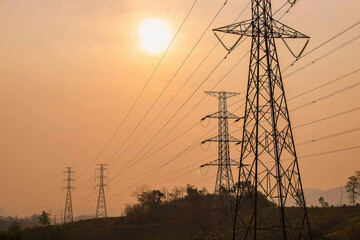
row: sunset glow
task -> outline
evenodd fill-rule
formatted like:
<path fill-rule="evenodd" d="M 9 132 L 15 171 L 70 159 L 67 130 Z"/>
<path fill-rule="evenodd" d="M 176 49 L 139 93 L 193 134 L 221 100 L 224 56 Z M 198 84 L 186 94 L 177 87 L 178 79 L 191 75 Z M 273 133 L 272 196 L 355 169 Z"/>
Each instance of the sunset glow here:
<path fill-rule="evenodd" d="M 163 53 L 169 45 L 171 41 L 171 29 L 167 22 L 160 19 L 147 19 L 140 25 L 139 30 L 140 44 L 142 49 L 148 53 L 152 54 L 156 54 Z"/>

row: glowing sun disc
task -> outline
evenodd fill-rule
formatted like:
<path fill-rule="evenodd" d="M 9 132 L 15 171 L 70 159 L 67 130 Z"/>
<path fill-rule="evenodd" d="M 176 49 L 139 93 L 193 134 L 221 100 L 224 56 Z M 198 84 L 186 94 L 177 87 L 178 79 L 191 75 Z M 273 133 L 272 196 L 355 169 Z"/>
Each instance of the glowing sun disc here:
<path fill-rule="evenodd" d="M 140 44 L 142 49 L 147 52 L 151 54 L 158 54 L 164 52 L 170 44 L 171 40 L 172 31 L 168 24 L 164 21 L 160 19 L 147 19 L 140 25 L 139 30 Z"/>

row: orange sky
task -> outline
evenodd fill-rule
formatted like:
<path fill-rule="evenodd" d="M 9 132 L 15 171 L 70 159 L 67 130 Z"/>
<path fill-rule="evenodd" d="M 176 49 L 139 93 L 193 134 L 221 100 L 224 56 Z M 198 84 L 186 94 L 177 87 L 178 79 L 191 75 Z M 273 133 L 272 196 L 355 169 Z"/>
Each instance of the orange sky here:
<path fill-rule="evenodd" d="M 0 170 L 1 207 L 10 214 L 22 216 L 50 209 L 57 215 L 63 210 L 65 193 L 61 190 L 63 177 L 62 172 L 66 166 L 73 166 L 77 174 L 73 196 L 74 214 L 95 214 L 96 194 L 94 179 L 95 165 L 91 164 L 109 139 L 133 103 L 162 56 L 145 54 L 139 47 L 138 27 L 146 18 L 160 18 L 169 22 L 175 33 L 192 5 L 192 0 L 177 1 L 173 0 L 76 0 L 1 0 L 0 5 L 0 134 L 0 149 L 2 166 Z M 165 86 L 225 1 L 199 0 L 195 7 L 136 106 L 109 146 L 96 162 L 105 163 L 129 135 Z M 109 167 L 109 178 L 113 177 L 137 154 L 226 54 L 225 50 L 219 45 L 172 103 L 149 130 L 143 130 L 156 116 L 209 52 L 217 40 L 209 30 L 154 108 L 124 148 L 141 135 L 141 139 Z M 297 147 L 304 188 L 317 188 L 326 189 L 341 186 L 354 171 L 360 169 L 359 158 L 360 149 L 302 159 L 301 156 L 360 145 L 359 132 L 348 134 Z M 358 21 L 360 2 L 356 0 L 302 0 L 280 21 L 312 37 L 307 50 L 315 47 Z M 183 136 L 157 153 L 139 162 L 112 181 L 106 194 L 109 215 L 115 216 L 120 214 L 125 204 L 134 200 L 129 196 L 137 182 L 147 175 L 147 171 L 160 165 L 183 150 L 217 124 L 213 119 L 206 130 L 199 124 Z M 360 45 L 358 40 L 335 53 L 284 80 L 287 98 L 291 97 L 325 83 L 359 68 Z M 206 176 L 202 176 L 196 166 L 188 167 L 197 162 L 201 164 L 213 159 L 201 160 L 217 152 L 217 145 L 211 144 L 208 152 L 203 152 L 199 147 L 175 160 L 143 182 L 155 188 L 192 184 L 213 190 L 215 169 L 210 169 Z M 290 113 L 292 125 L 295 126 L 358 107 L 360 100 L 360 88 L 356 87 L 345 92 Z M 295 142 L 299 143 L 335 133 L 359 127 L 360 110 L 351 113 L 294 130 Z M 248 39 L 228 57 L 149 147 L 161 139 L 204 95 L 203 91 L 208 90 L 231 69 L 234 65 L 251 47 Z M 208 96 L 177 128 L 150 152 L 154 151 L 199 121 L 201 117 L 216 111 L 217 100 Z M 359 72 L 335 83 L 289 102 L 289 110 L 356 83 L 360 76 Z M 239 92 L 245 91 L 249 60 L 247 56 L 239 65 L 216 89 Z M 301 60 L 284 74 L 290 73 L 359 34 L 359 25 L 345 34 Z M 230 0 L 212 25 L 210 29 L 232 23 L 248 1 Z M 294 60 L 283 44 L 278 40 L 278 48 L 282 69 Z M 286 0 L 273 0 L 273 8 L 278 9 Z M 246 20 L 251 16 L 249 7 L 239 20 Z M 229 99 L 229 104 L 243 99 L 243 95 Z M 232 155 L 234 159 L 239 159 L 239 153 L 233 148 Z M 234 113 L 241 116 L 245 110 L 241 108 Z M 297 47 L 302 43 L 296 39 L 292 44 Z M 242 104 L 238 103 L 229 109 L 233 110 Z M 231 131 L 237 131 L 236 127 L 230 126 Z M 241 138 L 239 130 L 234 136 Z M 208 136 L 216 135 L 215 129 Z M 77 178 L 86 168 L 90 168 Z"/>

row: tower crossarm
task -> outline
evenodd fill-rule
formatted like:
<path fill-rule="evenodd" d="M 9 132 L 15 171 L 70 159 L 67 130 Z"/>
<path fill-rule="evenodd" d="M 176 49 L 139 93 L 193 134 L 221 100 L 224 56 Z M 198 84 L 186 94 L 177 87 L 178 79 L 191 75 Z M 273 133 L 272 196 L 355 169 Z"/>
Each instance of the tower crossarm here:
<path fill-rule="evenodd" d="M 257 25 L 252 20 L 248 20 L 213 29 L 215 35 L 219 41 L 227 51 L 231 52 L 240 42 L 243 37 L 259 37 L 257 36 L 263 37 L 266 35 L 271 34 L 271 38 L 281 38 L 284 42 L 284 43 L 291 53 L 295 58 L 299 58 L 304 51 L 309 41 L 310 37 L 282 23 L 276 20 L 271 18 L 267 26 L 263 25 L 263 27 L 254 31 L 252 26 Z M 295 38 L 307 39 L 307 40 L 299 54 L 294 54 L 294 53 L 284 39 L 293 39 Z M 240 36 L 236 42 L 230 47 L 226 46 L 226 45 L 218 35 L 217 32 L 220 32 L 230 34 L 238 35 Z M 266 29 L 271 29 L 271 31 L 265 30 Z"/>
<path fill-rule="evenodd" d="M 252 20 L 248 20 L 241 22 L 221 27 L 214 29 L 213 30 L 214 33 L 219 32 L 238 35 L 242 36 L 251 37 L 259 36 L 264 36 L 264 31 L 253 31 L 252 28 Z M 272 33 L 274 38 L 304 38 L 308 39 L 310 37 L 280 22 L 274 19 L 271 21 L 271 25 Z"/>
<path fill-rule="evenodd" d="M 276 38 L 300 38 L 309 39 L 310 37 L 288 26 L 276 20 L 273 20 L 272 23 L 272 29 L 273 37 Z"/>
<path fill-rule="evenodd" d="M 236 142 L 238 144 L 242 142 L 238 139 L 230 135 L 229 135 L 227 139 L 222 139 L 218 136 L 213 137 L 208 139 L 201 142 L 203 144 L 207 142 Z"/>
<path fill-rule="evenodd" d="M 241 93 L 233 92 L 229 92 L 213 91 L 205 91 L 205 93 L 212 96 L 216 98 L 221 98 L 219 97 L 225 98 L 229 98 L 240 94 Z"/>
<path fill-rule="evenodd" d="M 208 163 L 201 165 L 200 168 L 207 166 L 219 166 L 219 160 L 217 159 L 218 160 L 214 160 Z M 230 162 L 226 164 L 222 164 L 224 165 L 233 166 L 239 166 L 240 163 L 234 160 L 230 159 Z"/>
<path fill-rule="evenodd" d="M 221 118 L 225 119 L 225 118 L 229 119 L 233 119 L 240 120 L 241 118 L 230 112 L 226 111 L 225 113 L 223 112 L 217 112 L 206 116 L 201 119 L 201 120 L 205 120 L 207 118 Z"/>
<path fill-rule="evenodd" d="M 237 35 L 251 37 L 252 35 L 252 30 L 251 23 L 252 25 L 252 20 L 248 20 L 244 21 L 232 24 L 214 29 L 213 30 L 213 31 L 218 38 L 219 38 L 216 33 L 217 32 L 227 33 L 231 34 L 235 34 Z"/>

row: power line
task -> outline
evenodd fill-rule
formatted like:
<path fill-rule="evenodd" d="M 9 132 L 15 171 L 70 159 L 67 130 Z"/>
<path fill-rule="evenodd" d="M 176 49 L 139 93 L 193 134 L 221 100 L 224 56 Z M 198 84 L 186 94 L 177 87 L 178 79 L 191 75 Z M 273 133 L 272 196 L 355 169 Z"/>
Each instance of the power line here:
<path fill-rule="evenodd" d="M 214 130 L 215 130 L 216 126 L 213 127 L 208 131 L 204 134 L 198 139 L 191 144 L 188 148 L 190 148 L 195 145 L 199 143 L 202 139 L 206 138 L 209 133 Z M 150 172 L 157 169 L 159 167 L 154 167 L 156 168 L 150 169 L 149 170 L 144 172 L 140 175 L 138 176 L 141 176 Z M 110 181 L 114 180 L 119 175 L 115 175 Z M 191 151 L 195 150 L 195 148 L 194 148 L 187 152 L 188 154 Z M 175 158 L 177 158 L 183 156 L 181 155 L 180 155 Z M 235 123 L 231 123 L 230 125 L 231 125 Z M 147 159 L 150 155 L 146 157 Z M 164 162 L 165 164 L 168 160 Z M 164 147 L 163 145 L 162 149 Z M 132 166 L 131 164 L 130 168 Z M 239 109 L 238 107 L 237 109 Z M 167 143 L 166 145 L 168 145 Z M 120 174 L 119 172 L 118 174 Z"/>
<path fill-rule="evenodd" d="M 158 63 L 150 76 L 134 102 L 129 110 L 113 134 L 105 145 L 92 163 L 81 173 L 79 174 L 81 175 L 89 169 L 91 165 L 93 165 L 100 157 L 109 145 L 114 138 L 117 133 L 122 126 L 137 103 L 142 95 L 144 91 L 150 82 L 166 55 L 176 38 L 180 31 L 184 25 L 190 14 L 194 8 L 198 0 L 195 0 L 192 6 L 185 17 L 177 31 L 169 45 Z"/>
<path fill-rule="evenodd" d="M 115 156 L 123 147 L 128 141 L 129 139 L 135 132 L 151 111 L 163 94 L 167 89 L 171 83 L 175 78 L 189 58 L 196 48 L 207 32 L 207 31 L 213 23 L 223 9 L 227 2 L 228 1 L 226 1 L 219 10 L 206 28 L 200 37 L 191 50 L 180 65 L 166 85 L 156 99 L 148 110 L 143 116 L 139 122 L 130 134 L 125 140 L 122 144 L 112 156 L 109 161 L 110 162 Z M 213 48 L 210 53 L 215 49 Z M 205 61 L 206 57 L 203 61 Z"/>
<path fill-rule="evenodd" d="M 316 122 L 318 122 L 329 119 L 330 118 L 336 117 L 347 113 L 352 112 L 356 110 L 359 110 L 360 108 L 359 106 L 358 108 L 357 108 L 347 111 L 337 114 L 321 119 L 314 121 L 313 121 L 309 123 L 303 124 L 299 126 L 295 126 L 294 129 L 297 128 L 305 126 L 312 124 Z M 298 109 L 294 109 L 291 111 L 295 111 Z M 332 97 L 335 94 L 331 94 Z M 172 161 L 174 160 L 176 159 L 172 159 Z M 330 97 L 329 95 L 328 97 Z M 306 106 L 308 106 L 307 104 Z M 234 132 L 236 132 L 235 130 Z M 343 134 L 345 134 L 344 132 Z"/>
<path fill-rule="evenodd" d="M 343 131 L 329 135 L 317 138 L 307 141 L 297 144 L 297 146 L 305 145 L 311 143 L 313 143 L 327 139 L 336 137 L 351 133 L 355 132 L 360 130 L 360 127 L 356 127 L 358 128 L 355 128 Z"/>
<path fill-rule="evenodd" d="M 176 159 L 180 156 L 182 155 L 193 148 L 195 146 L 190 146 L 178 154 L 169 161 L 163 164 L 159 167 L 153 172 L 151 174 L 147 175 L 142 179 L 136 183 L 132 185 L 127 187 L 127 188 L 120 192 L 115 194 L 110 197 L 111 198 L 120 194 L 125 191 L 126 191 L 131 188 L 135 186 L 141 182 L 142 182 L 148 178 L 148 177 L 157 172 L 170 163 Z M 114 178 L 110 180 L 110 181 L 114 179 Z"/>
<path fill-rule="evenodd" d="M 218 46 L 219 42 L 217 42 L 205 57 L 191 74 L 178 90 L 168 102 L 156 116 L 145 128 L 141 135 L 140 135 L 131 143 L 127 149 L 125 149 L 120 156 L 118 156 L 116 160 L 118 159 L 126 153 L 142 136 L 144 132 L 146 132 L 159 117 L 170 104 L 182 90 L 189 81 L 195 74 L 216 48 Z M 195 46 L 189 54 L 185 61 L 190 55 L 195 48 L 196 46 L 201 40 L 211 25 L 217 17 L 221 11 L 224 6 L 224 4 L 211 22 L 206 29 L 200 38 L 197 42 Z M 250 0 L 248 3 L 240 13 L 235 20 L 236 21 L 243 13 L 250 3 Z M 110 162 L 113 158 L 120 150 L 124 144 L 123 144 L 110 159 L 108 162 Z M 178 70 L 173 77 L 174 78 L 177 73 L 180 69 L 178 69 Z"/>
<path fill-rule="evenodd" d="M 299 60 L 310 54 L 323 46 L 340 36 L 345 33 L 359 24 L 360 24 L 360 21 L 357 22 L 344 30 L 327 40 L 303 55 L 295 60 L 295 61 L 283 70 L 284 73 L 288 68 L 292 66 Z"/>
<path fill-rule="evenodd" d="M 120 171 L 120 172 L 124 170 L 142 151 L 149 145 L 156 136 L 158 136 L 158 135 L 177 114 L 182 108 L 191 98 L 195 93 L 208 79 L 212 74 L 222 63 L 226 58 L 225 56 L 216 66 L 211 72 L 202 82 L 194 92 L 188 98 L 175 113 L 166 123 L 166 124 L 162 126 L 162 127 L 148 142 L 145 146 L 141 148 L 141 149 Z"/>
<path fill-rule="evenodd" d="M 315 59 L 309 63 L 301 67 L 285 76 L 285 77 L 289 77 L 293 75 L 319 61 L 327 57 L 341 49 L 359 39 L 360 38 L 360 34 L 358 35 L 346 42 L 329 51 L 326 53 Z M 285 71 L 284 69 L 283 73 Z"/>
<path fill-rule="evenodd" d="M 336 153 L 340 152 L 347 151 L 355 149 L 359 149 L 360 147 L 360 145 L 356 146 L 345 148 L 329 151 L 323 152 L 312 154 L 301 156 L 298 158 L 305 158 L 317 156 L 329 154 Z"/>
<path fill-rule="evenodd" d="M 356 73 L 360 71 L 360 68 L 359 68 L 355 70 L 342 76 L 335 79 L 319 86 L 311 89 L 295 96 L 293 97 L 288 99 L 289 101 L 297 98 L 307 94 L 314 91 L 331 84 L 335 82 L 343 79 Z"/>
<path fill-rule="evenodd" d="M 316 120 L 306 123 L 293 127 L 293 129 L 294 129 L 310 125 L 326 120 L 340 116 L 353 112 L 360 110 L 360 107 L 358 107 L 342 112 L 332 115 Z"/>
<path fill-rule="evenodd" d="M 220 65 L 226 58 L 226 57 L 229 53 L 218 63 L 218 64 L 211 72 L 202 82 L 197 88 L 188 98 L 181 106 L 172 116 L 162 127 L 147 143 L 127 164 L 122 168 L 116 176 L 119 176 L 128 166 L 130 167 L 134 165 L 135 164 L 129 165 L 132 161 L 133 162 L 136 157 L 152 142 L 155 138 L 170 122 L 185 105 L 191 98 L 195 93 L 205 82 L 213 73 Z M 203 100 L 206 96 L 205 96 L 179 121 L 176 125 L 165 134 L 160 141 L 159 141 L 150 149 L 142 156 L 144 156 L 153 148 L 160 143 L 162 139 L 163 139 L 167 136 L 192 112 Z M 244 59 L 247 54 L 247 52 L 234 66 L 222 79 L 215 84 L 211 90 L 213 90 L 235 67 L 240 63 L 242 59 Z"/>
<path fill-rule="evenodd" d="M 166 144 L 164 145 L 156 151 L 147 156 L 143 158 L 138 159 L 140 160 L 143 160 L 148 158 L 161 150 L 167 146 L 172 143 L 176 140 L 177 140 L 187 132 L 191 129 L 192 129 L 199 124 L 197 123 L 191 127 L 184 132 L 182 133 Z M 197 143 L 202 139 L 206 137 L 211 131 L 215 130 L 216 126 L 214 126 L 208 131 L 193 143 L 189 146 L 192 146 Z M 149 170 L 142 173 L 141 175 L 146 174 L 154 170 L 155 169 L 149 169 Z M 114 176 L 112 180 L 117 177 L 117 176 L 118 175 Z M 234 105 L 234 103 L 233 104 L 230 104 L 229 107 L 232 105 Z M 191 151 L 195 150 L 196 149 L 192 149 Z M 209 157 L 205 159 L 203 160 L 205 160 L 209 158 Z M 237 103 L 240 101 L 236 101 L 238 102 L 234 102 Z M 134 164 L 130 166 L 130 167 L 134 165 Z M 239 109 L 238 107 L 236 110 Z M 120 173 L 117 174 L 121 174 L 121 171 Z M 232 122 L 231 124 L 233 124 Z M 197 162 L 196 164 L 198 164 Z"/>
<path fill-rule="evenodd" d="M 160 132 L 179 111 L 184 105 L 184 103 L 180 108 L 170 119 L 160 130 Z M 225 77 L 240 63 L 247 54 L 245 54 L 243 58 L 241 58 L 239 62 L 225 75 Z M 245 11 L 245 9 L 249 6 L 250 2 L 249 2 L 241 12 L 237 18 L 239 18 L 241 14 Z M 128 166 L 129 162 L 128 162 L 123 169 L 120 170 L 120 173 Z M 150 141 L 152 141 L 159 133 L 158 131 L 157 133 Z M 132 162 L 134 158 L 136 158 L 139 153 L 139 151 L 136 156 L 132 159 L 129 161 Z M 149 143 L 149 142 L 146 145 L 141 151 L 147 147 Z M 174 128 L 173 128 L 166 134 L 168 135 Z M 191 95 L 187 100 L 185 103 L 193 96 Z M 140 136 L 132 143 L 132 144 L 139 139 Z M 132 146 L 131 144 L 126 151 Z M 181 122 L 184 118 L 183 118 L 176 126 Z M 118 160 L 122 155 L 117 158 Z M 197 89 L 193 92 L 195 93 L 197 90 Z M 203 98 L 199 103 L 204 99 L 205 98 Z M 190 111 L 191 112 L 194 108 Z M 245 41 L 245 40 L 246 39 L 242 40 Z M 216 47 L 216 46 L 217 45 L 213 46 Z M 215 68 L 216 69 L 218 66 Z M 210 76 L 212 73 L 209 75 Z M 203 83 L 200 85 L 201 86 Z M 187 116 L 189 113 L 186 115 Z"/>
<path fill-rule="evenodd" d="M 313 143 L 327 139 L 336 137 L 355 132 L 360 130 L 360 127 L 359 127 L 348 130 L 329 135 L 317 138 L 304 142 L 297 144 L 297 146 L 305 145 L 311 143 Z M 149 180 L 153 180 L 171 175 L 174 173 L 177 173 L 182 170 L 187 169 L 195 165 L 198 165 L 198 163 L 196 163 L 189 166 L 185 167 L 184 168 L 156 178 L 151 179 Z M 169 179 L 166 180 L 166 182 L 179 178 L 188 174 L 194 171 L 196 169 L 191 169 L 191 170 L 181 174 L 173 178 Z M 339 150 L 335 150 L 337 151 L 333 151 L 322 153 L 313 154 L 311 155 L 301 156 L 298 158 L 310 157 L 310 156 L 326 154 L 334 152 L 338 152 Z M 210 156 L 198 162 L 200 162 L 204 161 L 213 156 Z M 341 150 L 342 151 L 354 149 L 355 148 L 346 148 L 345 150 Z"/>
<path fill-rule="evenodd" d="M 209 131 L 203 135 L 189 146 L 184 150 L 182 151 L 174 157 L 169 160 L 165 162 L 159 167 L 157 167 L 151 170 L 147 171 L 146 172 L 141 174 L 141 176 L 152 171 L 153 171 L 151 174 L 146 177 L 147 178 L 156 172 L 160 170 L 167 165 L 173 161 L 180 157 L 186 153 L 188 153 L 191 151 L 195 150 L 196 148 L 193 147 L 197 147 L 200 145 L 199 142 L 202 139 L 206 136 L 213 130 L 217 127 L 216 126 L 212 128 Z M 116 174 L 110 181 L 114 180 L 117 176 Z"/>
<path fill-rule="evenodd" d="M 307 106 L 310 105 L 317 103 L 323 100 L 331 97 L 344 92 L 359 86 L 360 84 L 360 82 L 358 82 L 349 86 L 334 92 L 319 98 L 313 100 L 300 106 L 293 109 L 290 111 L 295 111 L 302 108 Z"/>
<path fill-rule="evenodd" d="M 360 110 L 360 107 L 353 109 L 340 113 L 333 115 L 317 120 L 304 124 L 297 126 L 293 127 L 295 128 L 293 129 L 303 127 L 308 125 L 322 121 L 348 113 L 358 110 Z M 352 129 L 334 134 L 327 136 L 326 136 L 309 141 L 308 142 L 320 141 L 321 140 L 334 137 L 343 135 L 348 133 L 353 132 L 360 130 L 360 128 L 354 128 L 356 129 Z M 352 148 L 348 148 L 341 150 L 332 151 L 328 152 L 324 152 L 315 154 L 307 155 L 298 157 L 298 158 L 302 158 L 320 155 L 327 154 L 334 152 L 345 151 L 353 149 L 359 147 L 354 147 Z M 189 173 L 194 171 L 193 169 L 190 171 L 185 173 L 180 175 L 180 176 L 173 178 L 175 179 L 179 177 L 183 176 Z M 192 166 L 193 165 L 183 168 L 186 169 Z M 301 143 L 298 145 L 302 145 L 306 143 Z"/>
<path fill-rule="evenodd" d="M 177 140 L 193 129 L 198 126 L 199 123 L 197 121 L 196 123 L 187 129 L 183 132 L 172 139 L 155 151 L 148 155 L 146 155 L 149 151 L 144 154 L 138 161 L 147 159 L 152 156 L 164 149 L 164 148 Z M 238 101 L 229 105 L 229 107 L 234 105 L 242 101 Z M 214 127 L 208 132 L 215 129 L 215 127 Z M 151 150 L 154 148 L 152 147 L 150 150 Z M 131 166 L 133 166 L 132 164 Z"/>
<path fill-rule="evenodd" d="M 250 2 L 245 6 L 244 10 L 239 14 L 241 15 L 244 11 L 246 7 L 250 4 Z M 132 144 L 139 139 L 140 136 L 132 143 Z M 237 64 L 243 59 L 239 59 L 241 60 L 233 67 L 237 66 Z M 232 69 L 227 73 L 229 73 L 234 69 Z M 170 130 L 167 135 L 172 131 L 173 130 Z M 130 144 L 130 146 L 126 151 L 132 146 Z M 200 101 L 201 102 L 204 98 Z M 181 122 L 180 120 L 179 124 Z M 153 139 L 149 140 L 152 141 L 152 140 Z M 147 146 L 146 144 L 145 148 Z M 142 151 L 144 149 L 143 147 Z M 119 156 L 120 157 L 123 155 Z M 121 169 L 120 172 L 122 171 Z M 276 13 L 275 12 L 275 14 L 276 14 Z M 245 39 L 244 38 L 244 40 L 245 40 Z M 245 56 L 244 55 L 244 57 L 245 57 Z M 192 108 L 192 110 L 193 110 L 193 109 Z M 176 114 L 176 113 L 175 112 L 175 114 Z M 174 115 L 173 114 L 173 116 L 174 116 Z M 178 125 L 178 124 L 177 123 L 177 125 Z M 161 129 L 160 130 L 161 132 Z M 159 132 L 158 131 L 158 133 L 159 133 Z M 164 139 L 164 138 L 163 137 L 163 139 Z M 135 155 L 135 157 L 136 157 L 136 156 Z M 131 159 L 131 161 L 132 161 L 132 160 Z M 128 164 L 127 163 L 127 165 L 128 165 Z"/>
<path fill-rule="evenodd" d="M 352 71 L 352 72 L 345 75 L 320 86 L 319 86 L 301 94 L 291 98 L 288 100 L 292 100 L 300 96 L 301 95 L 302 96 L 310 92 L 318 89 L 336 81 L 355 73 L 359 71 L 359 68 L 358 70 Z M 354 109 L 337 114 L 318 120 L 298 126 L 295 126 L 294 129 L 297 128 L 308 125 L 325 120 L 351 112 L 360 109 L 360 107 Z M 345 90 L 343 89 L 336 92 L 328 95 L 319 99 L 322 99 L 328 98 L 344 91 L 352 88 L 354 86 L 350 86 L 350 87 L 345 88 Z M 306 104 L 306 106 L 316 102 L 321 101 L 318 99 L 316 100 Z M 295 111 L 303 107 L 299 107 L 299 108 L 291 110 L 294 111 Z M 355 86 L 359 85 L 360 84 L 356 84 Z M 235 110 L 237 110 L 241 107 L 240 105 L 240 107 Z M 305 105 L 302 106 L 305 107 Z"/>
<path fill-rule="evenodd" d="M 345 148 L 329 151 L 306 155 L 300 156 L 297 158 L 307 158 L 317 156 L 324 155 L 341 152 L 346 151 L 348 151 L 356 149 L 360 149 L 360 145 L 352 147 L 346 148 Z M 193 170 L 190 172 L 190 171 L 183 174 L 181 174 L 173 178 L 172 178 L 160 183 L 161 184 L 166 183 L 173 180 L 181 177 L 186 175 L 192 172 L 193 172 Z M 214 176 L 210 176 L 210 177 L 203 180 L 200 181 L 204 181 L 207 180 L 216 176 L 217 175 L 212 175 Z"/>

